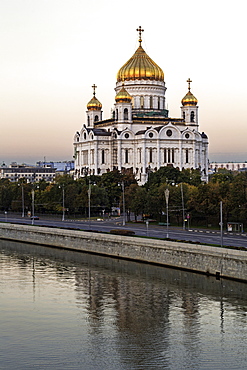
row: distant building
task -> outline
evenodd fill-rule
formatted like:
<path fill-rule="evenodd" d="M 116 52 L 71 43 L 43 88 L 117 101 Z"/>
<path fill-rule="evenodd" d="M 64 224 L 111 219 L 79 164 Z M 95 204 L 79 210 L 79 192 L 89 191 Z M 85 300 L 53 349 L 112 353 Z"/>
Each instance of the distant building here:
<path fill-rule="evenodd" d="M 50 182 L 54 180 L 56 176 L 56 171 L 54 168 L 50 168 L 38 167 L 27 165 L 18 165 L 18 164 L 14 162 L 8 168 L 6 165 L 2 167 L 0 167 L 0 178 L 9 180 L 12 182 L 16 182 L 21 179 L 25 179 L 27 183 L 28 182 L 37 182 L 41 180 L 46 180 L 44 181 Z"/>
<path fill-rule="evenodd" d="M 224 169 L 231 171 L 246 171 L 247 169 L 247 162 L 211 162 L 209 165 L 209 171 L 212 173 L 218 172 L 219 171 L 217 170 Z"/>
<path fill-rule="evenodd" d="M 207 181 L 208 177 L 208 136 L 203 132 L 199 132 L 198 106 L 196 97 L 191 93 L 190 85 L 192 81 L 188 79 L 188 91 L 181 101 L 181 118 L 170 118 L 165 101 L 165 95 L 166 89 L 163 70 L 147 55 L 142 46 L 141 27 L 139 27 L 139 46 L 132 57 L 118 70 L 115 92 L 115 103 L 111 118 L 102 120 L 102 105 L 95 95 L 96 86 L 93 84 L 93 96 L 87 105 L 87 118 L 81 129 L 77 131 L 74 137 L 75 179 L 88 175 L 99 175 L 115 169 L 121 170 L 132 169 L 139 184 L 143 184 L 147 181 L 149 172 L 153 172 L 164 166 L 171 166 L 181 169 L 200 169 L 202 180 Z"/>
<path fill-rule="evenodd" d="M 69 174 L 73 173 L 74 169 L 74 161 L 60 161 L 56 162 L 52 161 L 39 161 L 35 164 L 39 167 L 49 168 L 53 168 L 56 170 L 56 174 L 61 174 L 61 175 L 65 174 Z"/>

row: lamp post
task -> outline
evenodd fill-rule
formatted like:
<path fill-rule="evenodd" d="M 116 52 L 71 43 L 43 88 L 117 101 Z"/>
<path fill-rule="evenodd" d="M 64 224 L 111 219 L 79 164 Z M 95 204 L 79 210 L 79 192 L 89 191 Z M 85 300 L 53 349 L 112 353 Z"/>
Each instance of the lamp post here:
<path fill-rule="evenodd" d="M 24 201 L 24 188 L 23 184 L 18 184 L 18 186 L 21 186 L 22 200 L 22 217 L 25 217 Z"/>
<path fill-rule="evenodd" d="M 57 187 L 62 188 L 62 221 L 65 221 L 65 195 L 64 188 L 64 184 L 61 185 L 63 186 L 60 185 Z"/>
<path fill-rule="evenodd" d="M 146 220 L 146 234 L 148 238 L 149 233 L 148 232 L 149 220 Z"/>
<path fill-rule="evenodd" d="M 62 221 L 66 220 L 65 219 L 65 196 L 64 189 L 64 185 L 63 183 L 62 192 L 62 208 L 63 206 L 62 215 Z"/>
<path fill-rule="evenodd" d="M 32 192 L 32 217 L 31 215 L 32 219 L 32 225 L 34 225 L 34 218 L 35 212 L 34 214 L 35 206 L 35 201 L 34 203 L 35 199 L 35 191 L 34 189 L 35 185 L 33 185 Z M 39 189 L 39 185 L 37 185 L 37 189 Z"/>
<path fill-rule="evenodd" d="M 123 196 L 122 194 L 123 200 L 123 226 L 125 226 L 125 192 L 124 185 L 124 181 L 122 181 L 122 188 Z"/>
<path fill-rule="evenodd" d="M 219 225 L 220 223 L 220 227 L 221 243 L 221 247 L 223 247 L 223 218 L 222 205 L 222 201 L 220 201 L 220 221 Z"/>
<path fill-rule="evenodd" d="M 32 225 L 34 225 L 34 196 L 35 192 L 34 194 L 34 189 L 32 189 Z"/>
<path fill-rule="evenodd" d="M 88 196 L 88 215 L 89 225 L 89 229 L 91 229 L 91 181 L 89 180 Z"/>
<path fill-rule="evenodd" d="M 24 188 L 22 183 L 21 187 L 22 191 L 22 217 L 26 216 L 25 215 L 24 204 Z"/>
<path fill-rule="evenodd" d="M 61 184 L 63 185 L 58 187 L 61 188 L 62 188 L 62 221 L 66 220 L 65 219 L 65 197 L 64 188 L 64 184 Z"/>
<path fill-rule="evenodd" d="M 167 238 L 169 238 L 169 234 L 168 221 L 169 220 L 168 213 L 168 208 L 169 196 L 169 192 L 168 187 L 165 191 L 166 207 L 167 219 L 166 217 L 167 221 Z"/>
<path fill-rule="evenodd" d="M 185 217 L 184 202 L 183 188 L 183 184 L 181 182 L 181 193 L 182 205 L 182 209 L 183 225 L 183 230 L 185 230 Z"/>

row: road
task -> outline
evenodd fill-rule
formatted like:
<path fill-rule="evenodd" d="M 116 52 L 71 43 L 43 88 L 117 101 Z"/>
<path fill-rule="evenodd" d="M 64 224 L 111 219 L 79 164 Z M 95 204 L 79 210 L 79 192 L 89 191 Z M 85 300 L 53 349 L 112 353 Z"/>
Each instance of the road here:
<path fill-rule="evenodd" d="M 89 231 L 108 232 L 113 229 L 129 229 L 134 231 L 136 235 L 154 238 L 167 238 L 176 240 L 196 242 L 206 244 L 221 244 L 221 236 L 219 231 L 215 231 L 194 229 L 184 230 L 178 227 L 169 227 L 167 231 L 167 226 L 162 226 L 150 224 L 148 226 L 144 223 L 127 223 L 124 227 L 122 224 L 122 220 L 120 219 L 100 221 L 91 220 L 90 222 L 87 220 L 67 220 L 63 221 L 56 219 L 51 219 L 43 217 L 39 220 L 35 220 L 33 225 L 64 228 L 71 228 Z M 243 247 L 247 249 L 247 234 L 244 233 L 240 234 L 232 234 L 225 232 L 223 234 L 223 245 L 226 246 Z M 32 220 L 29 218 L 23 218 L 19 216 L 0 216 L 0 222 L 22 223 L 27 224 L 32 224 Z"/>

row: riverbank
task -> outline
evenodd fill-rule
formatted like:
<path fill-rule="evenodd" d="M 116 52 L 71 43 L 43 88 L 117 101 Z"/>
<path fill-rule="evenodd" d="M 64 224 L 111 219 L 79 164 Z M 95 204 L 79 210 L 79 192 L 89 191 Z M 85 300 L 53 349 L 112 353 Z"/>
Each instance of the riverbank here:
<path fill-rule="evenodd" d="M 113 257 L 126 259 L 178 268 L 215 276 L 239 280 L 247 282 L 247 254 L 245 251 L 194 244 L 164 240 L 151 239 L 98 233 L 64 229 L 60 229 L 27 225 L 9 224 L 0 224 L 0 238 L 4 239 L 43 245 L 59 248 L 67 249 Z"/>

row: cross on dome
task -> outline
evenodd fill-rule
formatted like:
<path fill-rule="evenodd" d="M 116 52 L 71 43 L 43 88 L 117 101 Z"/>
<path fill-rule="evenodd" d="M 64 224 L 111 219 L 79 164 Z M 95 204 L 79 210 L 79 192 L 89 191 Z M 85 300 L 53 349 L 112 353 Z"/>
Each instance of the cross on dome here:
<path fill-rule="evenodd" d="M 142 38 L 141 37 L 141 33 L 144 32 L 144 28 L 143 30 L 141 27 L 140 25 L 138 29 L 135 30 L 139 32 L 139 40 L 138 40 L 140 44 L 141 47 Z"/>
<path fill-rule="evenodd" d="M 190 84 L 192 81 L 189 77 L 188 80 L 185 82 L 188 82 L 188 89 L 190 92 Z"/>
<path fill-rule="evenodd" d="M 97 87 L 94 83 L 92 86 L 93 90 L 93 96 L 95 96 L 95 91 Z"/>

